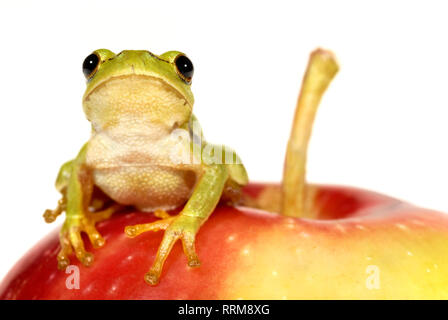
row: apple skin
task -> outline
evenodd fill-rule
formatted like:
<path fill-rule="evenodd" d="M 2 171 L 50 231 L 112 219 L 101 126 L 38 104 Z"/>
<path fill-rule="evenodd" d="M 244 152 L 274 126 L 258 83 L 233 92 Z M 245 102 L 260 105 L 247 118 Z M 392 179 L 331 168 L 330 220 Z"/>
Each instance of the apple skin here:
<path fill-rule="evenodd" d="M 160 283 L 154 287 L 147 285 L 143 279 L 154 258 L 163 233 L 147 232 L 133 239 L 127 238 L 123 231 L 125 226 L 156 220 L 152 213 L 119 213 L 97 225 L 106 240 L 106 246 L 95 251 L 86 240 L 86 248 L 95 254 L 94 264 L 88 268 L 81 265 L 73 258 L 72 263 L 80 268 L 80 289 L 66 289 L 66 279 L 70 275 L 56 269 L 56 256 L 59 249 L 57 229 L 42 240 L 17 263 L 0 284 L 0 299 L 444 299 L 448 298 L 448 215 L 431 210 L 419 208 L 384 195 L 349 187 L 315 186 L 315 207 L 318 213 L 318 220 L 291 218 L 251 208 L 219 206 L 197 234 L 197 251 L 202 263 L 199 268 L 188 268 L 180 243 L 176 244 L 166 262 Z M 268 191 L 280 192 L 279 186 L 270 184 L 251 184 L 243 190 L 247 196 L 256 199 Z M 373 268 L 380 273 L 375 274 L 379 288 L 368 286 Z"/>

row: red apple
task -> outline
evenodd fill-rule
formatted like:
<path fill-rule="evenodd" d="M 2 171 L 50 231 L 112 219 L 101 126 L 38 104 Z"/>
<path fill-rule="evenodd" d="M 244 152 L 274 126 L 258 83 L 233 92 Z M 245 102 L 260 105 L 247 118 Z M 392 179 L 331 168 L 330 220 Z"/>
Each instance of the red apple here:
<path fill-rule="evenodd" d="M 162 233 L 146 233 L 134 239 L 127 238 L 123 233 L 124 226 L 155 220 L 154 215 L 147 213 L 120 213 L 97 225 L 107 242 L 106 247 L 96 250 L 86 245 L 95 254 L 95 263 L 88 268 L 74 262 L 79 268 L 80 289 L 67 289 L 66 282 L 71 275 L 56 269 L 56 255 L 59 248 L 57 232 L 50 234 L 23 257 L 4 279 L 0 287 L 0 299 L 245 299 L 384 298 L 406 299 L 411 298 L 448 298 L 448 215 L 416 207 L 386 196 L 362 190 L 342 187 L 317 186 L 315 196 L 316 220 L 287 217 L 251 208 L 219 206 L 197 235 L 197 248 L 202 264 L 200 268 L 188 268 L 180 244 L 176 244 L 166 263 L 159 286 L 151 287 L 144 282 L 143 276 L 151 264 L 161 240 Z M 249 185 L 244 192 L 255 200 L 280 192 L 279 186 Z"/>

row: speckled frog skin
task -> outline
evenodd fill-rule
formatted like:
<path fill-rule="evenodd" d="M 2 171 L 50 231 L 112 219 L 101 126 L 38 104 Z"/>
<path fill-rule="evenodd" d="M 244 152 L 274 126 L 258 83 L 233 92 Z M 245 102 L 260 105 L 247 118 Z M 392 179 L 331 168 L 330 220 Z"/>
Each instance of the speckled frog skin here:
<path fill-rule="evenodd" d="M 56 210 L 47 210 L 44 215 L 47 222 L 53 222 L 60 213 L 66 211 L 66 219 L 60 234 L 61 249 L 58 255 L 58 268 L 65 269 L 73 252 L 84 265 L 90 265 L 93 261 L 92 254 L 85 251 L 81 233 L 86 232 L 94 247 L 101 247 L 106 243 L 94 226 L 96 222 L 106 219 L 125 206 L 133 206 L 142 211 L 153 211 L 161 219 L 152 223 L 126 227 L 125 232 L 131 238 L 147 231 L 166 230 L 153 265 L 145 276 L 145 281 L 153 286 L 158 283 L 164 262 L 175 242 L 181 239 L 190 267 L 200 266 L 194 247 L 196 233 L 212 212 L 222 196 L 230 200 L 236 199 L 242 186 L 247 183 L 247 174 L 238 157 L 230 149 L 206 143 L 192 111 L 194 100 L 191 90 L 193 64 L 182 52 L 170 51 L 158 56 L 148 51 L 123 51 L 117 54 L 105 49 L 99 49 L 88 56 L 83 63 L 83 71 L 87 81 L 87 86 L 83 99 L 83 107 L 87 118 L 92 124 L 91 138 L 81 149 L 76 158 L 67 162 L 61 167 L 56 183 L 57 189 L 63 194 Z M 171 216 L 165 211 L 184 206 L 179 215 Z"/>

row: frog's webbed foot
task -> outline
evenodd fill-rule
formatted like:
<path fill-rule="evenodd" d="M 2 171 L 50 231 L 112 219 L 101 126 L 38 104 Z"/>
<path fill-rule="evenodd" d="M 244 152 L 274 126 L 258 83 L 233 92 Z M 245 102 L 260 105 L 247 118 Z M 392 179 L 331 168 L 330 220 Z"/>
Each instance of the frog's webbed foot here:
<path fill-rule="evenodd" d="M 198 267 L 200 264 L 195 248 L 195 236 L 200 226 L 200 218 L 180 214 L 172 217 L 170 216 L 154 222 L 146 224 L 140 224 L 132 226 L 126 226 L 125 231 L 126 235 L 132 238 L 148 231 L 154 231 L 165 230 L 164 236 L 159 248 L 153 265 L 145 276 L 145 281 L 151 285 L 156 285 L 159 281 L 163 266 L 164 263 L 176 241 L 180 239 L 182 242 L 184 252 L 187 257 L 189 267 Z"/>
<path fill-rule="evenodd" d="M 105 241 L 95 227 L 95 222 L 91 215 L 92 214 L 82 214 L 77 216 L 68 216 L 60 232 L 60 241 L 61 249 L 58 254 L 57 258 L 58 262 L 58 269 L 64 270 L 70 263 L 69 257 L 73 251 L 80 262 L 86 266 L 90 266 L 93 261 L 93 255 L 85 250 L 83 240 L 80 233 L 84 232 L 87 234 L 94 248 L 102 247 L 105 243 Z"/>
<path fill-rule="evenodd" d="M 94 248 L 99 248 L 105 245 L 105 241 L 101 235 L 97 230 L 95 226 L 96 223 L 109 218 L 112 214 L 122 208 L 124 206 L 117 204 L 115 204 L 103 210 L 91 213 L 89 212 L 73 216 L 67 216 L 66 220 L 60 232 L 60 242 L 61 248 L 57 256 L 58 264 L 58 269 L 64 270 L 70 263 L 69 256 L 74 252 L 78 260 L 85 266 L 90 266 L 93 261 L 93 255 L 85 250 L 83 240 L 81 236 L 82 232 L 86 233 Z"/>

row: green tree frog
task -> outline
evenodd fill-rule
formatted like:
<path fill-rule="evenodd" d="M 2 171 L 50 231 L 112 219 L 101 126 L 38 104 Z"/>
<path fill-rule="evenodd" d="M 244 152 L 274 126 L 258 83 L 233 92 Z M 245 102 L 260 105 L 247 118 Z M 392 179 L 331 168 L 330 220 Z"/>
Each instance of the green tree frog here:
<path fill-rule="evenodd" d="M 62 165 L 56 180 L 56 188 L 62 195 L 57 207 L 44 213 L 45 220 L 50 223 L 65 210 L 66 218 L 60 232 L 60 250 L 58 254 L 58 267 L 63 270 L 70 264 L 69 256 L 73 253 L 84 265 L 89 266 L 93 261 L 93 255 L 85 250 L 81 232 L 86 233 L 94 248 L 103 247 L 105 241 L 95 227 L 96 223 L 108 218 L 115 212 L 126 206 L 132 206 L 142 211 L 152 211 L 160 219 L 155 222 L 125 227 L 126 236 L 134 237 L 144 232 L 164 230 L 164 236 L 152 266 L 144 278 L 147 283 L 153 285 L 158 284 L 164 262 L 176 241 L 180 239 L 190 267 L 197 267 L 200 263 L 195 248 L 195 237 L 200 227 L 209 217 L 220 199 L 235 200 L 248 179 L 245 169 L 237 155 L 231 149 L 206 143 L 192 111 L 194 100 L 191 88 L 193 64 L 185 54 L 173 50 L 158 56 L 146 50 L 126 50 L 116 54 L 109 50 L 101 49 L 95 51 L 84 60 L 83 72 L 87 80 L 87 86 L 83 98 L 83 110 L 92 127 L 90 139 L 81 149 L 76 157 Z M 171 217 L 166 211 L 183 206 L 179 214 Z"/>

